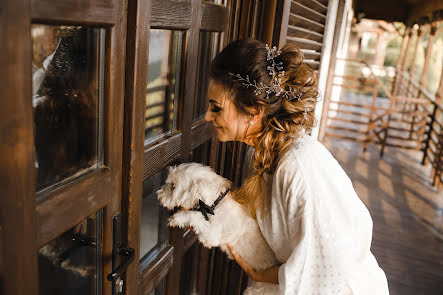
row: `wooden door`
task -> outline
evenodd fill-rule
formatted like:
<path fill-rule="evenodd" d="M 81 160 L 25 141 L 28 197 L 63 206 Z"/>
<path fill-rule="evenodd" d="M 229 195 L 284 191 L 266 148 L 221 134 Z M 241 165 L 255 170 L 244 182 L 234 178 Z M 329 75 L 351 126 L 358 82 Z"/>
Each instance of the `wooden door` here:
<path fill-rule="evenodd" d="M 197 0 L 161 0 L 145 1 L 129 0 L 128 7 L 127 52 L 126 67 L 124 134 L 123 163 L 123 195 L 122 210 L 127 227 L 126 235 L 128 244 L 136 250 L 136 261 L 131 265 L 126 274 L 127 294 L 192 294 L 196 290 L 198 274 L 199 248 L 195 243 L 196 238 L 192 232 L 167 228 L 166 221 L 170 213 L 160 207 L 155 193 L 164 182 L 169 165 L 192 161 L 201 162 L 205 164 L 215 163 L 215 154 L 212 127 L 202 118 L 206 108 L 207 73 L 210 60 L 220 48 L 221 33 L 224 29 L 227 15 L 226 8 L 220 4 Z"/>
<path fill-rule="evenodd" d="M 1 184 L 2 190 L 0 218 L 1 279 L 0 287 L 2 294 L 111 294 L 113 285 L 105 278 L 112 270 L 112 219 L 120 212 L 123 123 L 125 42 L 126 28 L 125 2 L 109 0 L 88 0 L 74 1 L 58 0 L 26 1 L 2 1 L 0 5 L 1 39 L 0 53 L 2 65 L 0 74 L 3 92 L 0 110 L 0 124 Z"/>

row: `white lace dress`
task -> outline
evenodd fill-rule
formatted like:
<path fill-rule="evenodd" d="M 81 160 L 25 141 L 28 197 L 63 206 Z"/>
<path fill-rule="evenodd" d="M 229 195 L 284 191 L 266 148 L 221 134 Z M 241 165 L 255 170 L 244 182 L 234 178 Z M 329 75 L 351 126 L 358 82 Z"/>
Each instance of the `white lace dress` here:
<path fill-rule="evenodd" d="M 370 250 L 372 235 L 372 220 L 368 211 L 357 195 L 350 180 L 338 163 L 323 145 L 306 134 L 295 143 L 282 157 L 274 175 L 265 175 L 266 183 L 264 189 L 264 206 L 257 211 L 257 221 L 266 240 L 275 253 L 277 258 L 283 263 L 279 270 L 280 294 L 324 295 L 328 294 L 381 295 L 389 294 L 386 277 Z M 250 167 L 250 158 L 244 168 Z M 249 158 L 253 154 L 248 152 Z"/>

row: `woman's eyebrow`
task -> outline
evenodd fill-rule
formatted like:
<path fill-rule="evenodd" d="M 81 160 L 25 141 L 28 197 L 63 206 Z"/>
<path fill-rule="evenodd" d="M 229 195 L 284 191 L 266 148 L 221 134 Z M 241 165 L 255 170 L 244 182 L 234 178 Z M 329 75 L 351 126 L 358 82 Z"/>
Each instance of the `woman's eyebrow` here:
<path fill-rule="evenodd" d="M 220 105 L 220 103 L 213 99 L 209 99 L 210 104 L 211 103 Z"/>

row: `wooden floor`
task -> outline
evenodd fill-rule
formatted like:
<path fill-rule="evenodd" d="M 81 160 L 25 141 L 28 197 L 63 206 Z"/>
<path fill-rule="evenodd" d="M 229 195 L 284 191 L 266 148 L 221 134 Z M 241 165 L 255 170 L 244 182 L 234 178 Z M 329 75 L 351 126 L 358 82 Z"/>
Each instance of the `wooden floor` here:
<path fill-rule="evenodd" d="M 391 295 L 420 295 L 443 294 L 443 193 L 437 194 L 436 189 L 431 186 L 429 178 L 430 172 L 430 167 L 420 165 L 422 153 L 394 148 L 387 148 L 383 159 L 379 157 L 377 146 L 371 145 L 364 154 L 360 143 L 327 138 L 323 142 L 349 175 L 357 192 L 370 211 L 374 223 L 372 251 L 381 267 L 386 273 Z"/>

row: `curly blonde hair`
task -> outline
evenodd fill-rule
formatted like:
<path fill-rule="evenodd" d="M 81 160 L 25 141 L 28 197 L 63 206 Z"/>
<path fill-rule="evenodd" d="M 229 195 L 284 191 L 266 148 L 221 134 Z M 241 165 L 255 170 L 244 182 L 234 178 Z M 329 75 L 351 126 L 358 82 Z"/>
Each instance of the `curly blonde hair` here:
<path fill-rule="evenodd" d="M 268 72 L 267 50 L 265 44 L 254 39 L 246 38 L 231 43 L 216 56 L 211 65 L 210 78 L 224 86 L 232 94 L 230 98 L 239 112 L 250 115 L 252 109 L 263 109 L 263 115 L 261 121 L 262 129 L 250 135 L 249 139 L 254 142 L 255 152 L 253 159 L 253 163 L 256 173 L 246 180 L 240 189 L 235 192 L 235 198 L 239 203 L 246 204 L 254 218 L 257 209 L 260 205 L 262 200 L 261 185 L 264 173 L 273 173 L 277 167 L 281 155 L 295 140 L 314 127 L 315 123 L 314 109 L 319 94 L 316 85 L 317 81 L 316 76 L 311 66 L 303 62 L 303 54 L 295 44 L 286 44 L 281 49 L 281 53 L 273 59 L 277 63 L 282 63 L 284 74 L 281 78 L 281 86 L 285 92 L 291 90 L 299 95 L 280 96 L 273 93 L 268 96 L 264 93 L 258 94 L 254 93 L 254 87 L 247 87 L 238 81 L 236 75 L 247 77 L 252 81 L 269 85 L 272 78 Z"/>

